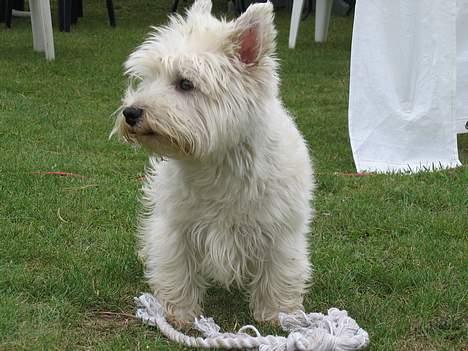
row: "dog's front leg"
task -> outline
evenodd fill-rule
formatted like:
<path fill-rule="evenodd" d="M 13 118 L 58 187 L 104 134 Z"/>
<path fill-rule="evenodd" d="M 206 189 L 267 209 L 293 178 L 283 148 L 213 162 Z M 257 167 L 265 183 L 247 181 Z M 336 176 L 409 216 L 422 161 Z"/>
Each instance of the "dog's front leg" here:
<path fill-rule="evenodd" d="M 251 285 L 250 307 L 253 312 L 254 318 L 258 321 L 277 321 L 279 312 L 283 312 L 290 313 L 302 308 L 303 297 L 306 292 L 311 273 L 310 263 L 308 259 L 308 253 L 307 244 L 305 238 L 301 236 L 291 240 L 278 240 L 277 244 L 266 255 L 261 265 L 258 265 L 257 277 Z"/>
<path fill-rule="evenodd" d="M 204 280 L 198 275 L 197 266 L 189 252 L 187 245 L 181 234 L 172 232 L 168 235 L 163 235 L 163 231 L 158 231 L 157 234 L 147 234 L 145 240 L 142 252 L 145 257 L 146 267 L 146 275 L 155 295 L 159 298 L 165 309 L 169 320 L 178 327 L 185 327 L 192 324 L 193 318 L 201 314 L 200 306 L 206 289 Z"/>

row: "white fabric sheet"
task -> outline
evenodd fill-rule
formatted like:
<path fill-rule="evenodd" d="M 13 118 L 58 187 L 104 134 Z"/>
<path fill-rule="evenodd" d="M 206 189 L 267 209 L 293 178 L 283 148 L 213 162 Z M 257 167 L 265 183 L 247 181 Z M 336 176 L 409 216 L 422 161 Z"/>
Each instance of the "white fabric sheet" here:
<path fill-rule="evenodd" d="M 457 37 L 456 41 L 457 47 L 457 56 L 456 95 L 456 114 L 457 118 L 456 125 L 456 129 L 458 133 L 468 133 L 468 0 L 457 0 L 457 18 L 456 23 Z"/>
<path fill-rule="evenodd" d="M 352 44 L 349 109 L 349 125 L 350 139 L 357 170 L 382 172 L 403 171 L 417 171 L 427 169 L 455 167 L 460 165 L 457 148 L 455 103 L 456 95 L 456 18 L 461 12 L 455 0 L 358 0 L 356 6 Z M 467 80 L 459 79 L 459 88 L 466 91 L 459 94 L 457 112 L 466 115 L 468 102 L 464 96 L 468 95 Z M 468 36 L 466 29 L 462 35 Z"/>

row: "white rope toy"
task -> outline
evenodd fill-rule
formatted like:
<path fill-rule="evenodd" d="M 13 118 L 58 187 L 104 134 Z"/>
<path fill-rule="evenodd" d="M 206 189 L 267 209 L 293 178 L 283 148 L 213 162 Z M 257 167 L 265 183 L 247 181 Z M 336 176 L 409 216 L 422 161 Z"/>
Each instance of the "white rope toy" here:
<path fill-rule="evenodd" d="M 135 299 L 137 306 L 136 316 L 148 325 L 155 326 L 169 339 L 189 347 L 208 348 L 243 349 L 253 349 L 261 351 L 344 351 L 361 350 L 369 345 L 369 337 L 367 332 L 358 326 L 354 319 L 348 316 L 346 311 L 335 308 L 329 309 L 327 316 L 320 313 L 311 313 L 307 314 L 301 311 L 291 314 L 279 313 L 279 320 L 283 330 L 289 333 L 288 337 L 278 336 L 262 336 L 256 328 L 250 325 L 242 327 L 237 333 L 221 333 L 219 327 L 212 318 L 206 318 L 202 316 L 194 321 L 193 327 L 202 333 L 204 337 L 194 337 L 186 335 L 176 330 L 167 322 L 163 308 L 155 296 L 146 293 Z M 248 330 L 252 331 L 257 335 L 255 336 L 244 333 Z"/>

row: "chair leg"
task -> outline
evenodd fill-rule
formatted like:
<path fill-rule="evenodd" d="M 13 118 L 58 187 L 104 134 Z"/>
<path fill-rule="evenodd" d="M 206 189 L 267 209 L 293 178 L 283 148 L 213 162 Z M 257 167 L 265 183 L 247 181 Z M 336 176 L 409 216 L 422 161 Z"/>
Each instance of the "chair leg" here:
<path fill-rule="evenodd" d="M 306 10 L 302 17 L 302 20 L 306 20 L 309 15 L 312 14 L 313 10 L 315 6 L 315 4 L 313 0 L 308 0 L 307 3 L 307 12 Z"/>
<path fill-rule="evenodd" d="M 114 10 L 113 1 L 111 0 L 106 0 L 108 13 L 109 21 L 111 26 L 114 27 L 116 26 L 116 23 Z"/>
<path fill-rule="evenodd" d="M 60 26 L 60 31 L 65 32 L 70 32 L 71 22 L 71 0 L 59 0 L 58 3 L 59 18 Z"/>
<path fill-rule="evenodd" d="M 13 4 L 12 0 L 6 0 L 5 3 L 5 23 L 7 28 L 11 28 L 12 14 Z"/>
<path fill-rule="evenodd" d="M 76 1 L 77 5 L 77 6 L 78 14 L 77 12 L 78 17 L 83 17 L 83 1 L 81 0 L 73 0 Z"/>
<path fill-rule="evenodd" d="M 5 4 L 6 0 L 0 0 L 0 22 L 4 22 L 5 20 L 5 6 L 6 8 Z"/>
<path fill-rule="evenodd" d="M 44 0 L 40 2 L 40 10 L 42 33 L 44 48 L 45 55 L 47 60 L 53 60 L 55 57 L 53 34 L 52 25 L 50 4 L 50 0 Z"/>
<path fill-rule="evenodd" d="M 80 8 L 79 10 L 80 3 L 76 0 L 71 0 L 71 24 L 76 24 L 78 21 Z"/>
<path fill-rule="evenodd" d="M 177 11 L 179 0 L 173 0 L 173 3 L 171 11 L 173 12 L 177 12 Z"/>
<path fill-rule="evenodd" d="M 64 0 L 58 0 L 57 3 L 57 9 L 59 20 L 59 29 L 62 33 L 64 30 Z M 30 5 L 31 7 L 31 4 Z"/>
<path fill-rule="evenodd" d="M 330 19 L 333 2 L 332 0 L 317 0 L 316 3 L 315 26 L 315 42 L 324 42 L 327 40 L 329 23 Z"/>
<path fill-rule="evenodd" d="M 301 18 L 301 16 L 304 0 L 294 0 L 293 3 L 293 7 L 291 16 L 291 20 L 289 38 L 289 48 L 293 48 L 295 47 L 298 31 Z"/>
<path fill-rule="evenodd" d="M 30 1 L 30 9 L 32 29 L 33 39 L 33 47 L 35 51 L 43 52 L 45 48 L 44 38 L 43 33 L 43 25 L 41 17 L 41 12 L 40 1 Z"/>

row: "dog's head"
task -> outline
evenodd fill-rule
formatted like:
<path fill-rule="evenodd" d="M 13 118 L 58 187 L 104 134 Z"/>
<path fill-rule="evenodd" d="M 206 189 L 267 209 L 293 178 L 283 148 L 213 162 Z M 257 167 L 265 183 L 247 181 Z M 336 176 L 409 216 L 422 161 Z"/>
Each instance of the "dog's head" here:
<path fill-rule="evenodd" d="M 275 55 L 275 39 L 276 33 L 273 22 L 273 8 L 271 3 L 253 4 L 235 21 L 219 20 L 211 16 L 211 0 L 196 0 L 185 17 L 178 15 L 171 17 L 168 26 L 156 28 L 146 41 L 131 54 L 125 64 L 126 72 L 130 83 L 123 100 L 113 132 L 119 134 L 127 141 L 144 145 L 150 152 L 175 158 L 203 158 L 215 153 L 223 152 L 242 141 L 242 136 L 251 128 L 255 118 L 263 118 L 258 113 L 259 107 L 277 94 L 278 86 Z"/>

